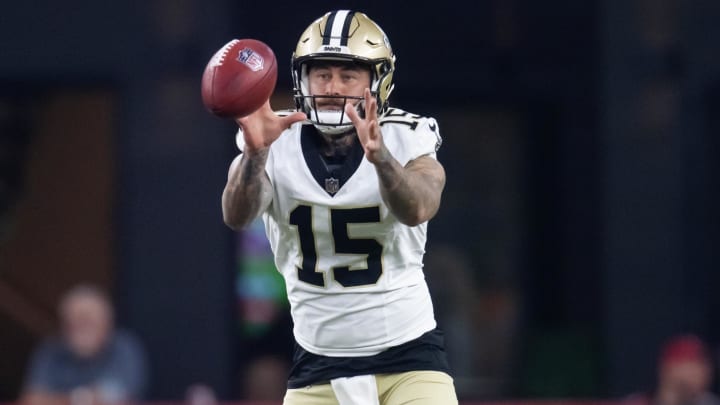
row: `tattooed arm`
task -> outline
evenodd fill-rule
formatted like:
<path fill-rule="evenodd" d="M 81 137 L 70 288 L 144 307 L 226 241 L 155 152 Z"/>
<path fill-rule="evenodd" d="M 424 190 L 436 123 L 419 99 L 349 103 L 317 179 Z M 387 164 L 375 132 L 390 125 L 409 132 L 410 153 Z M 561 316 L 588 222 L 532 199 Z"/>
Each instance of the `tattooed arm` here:
<path fill-rule="evenodd" d="M 281 135 L 283 131 L 294 123 L 306 119 L 305 114 L 299 112 L 286 116 L 280 117 L 273 112 L 268 101 L 257 111 L 246 117 L 235 119 L 243 131 L 244 145 L 244 153 L 235 158 L 230 168 L 227 183 L 222 196 L 222 207 L 224 222 L 234 230 L 238 230 L 248 225 L 264 211 L 266 210 L 272 201 L 272 186 L 265 170 L 271 144 Z"/>
<path fill-rule="evenodd" d="M 446 179 L 444 169 L 438 161 L 429 156 L 421 156 L 409 162 L 403 167 L 392 155 L 385 145 L 383 139 L 377 116 L 377 101 L 366 88 L 365 93 L 366 118 L 361 118 L 353 106 L 347 104 L 345 111 L 354 125 L 368 161 L 375 166 L 380 185 L 380 190 L 383 200 L 399 221 L 408 226 L 416 226 L 429 220 L 437 213 Z"/>
<path fill-rule="evenodd" d="M 265 211 L 272 201 L 272 187 L 266 172 L 265 167 L 269 150 L 267 149 L 242 154 L 235 158 L 231 165 L 228 176 L 228 180 L 222 196 L 222 206 L 224 222 L 235 231 L 241 229 L 248 225 L 264 211 Z"/>
<path fill-rule="evenodd" d="M 404 167 L 385 150 L 386 158 L 375 163 L 376 170 L 379 179 L 381 195 L 393 214 L 403 223 L 410 226 L 414 226 L 430 220 L 438 211 L 445 182 L 445 173 L 441 164 L 430 156 L 422 156 L 410 162 Z"/>

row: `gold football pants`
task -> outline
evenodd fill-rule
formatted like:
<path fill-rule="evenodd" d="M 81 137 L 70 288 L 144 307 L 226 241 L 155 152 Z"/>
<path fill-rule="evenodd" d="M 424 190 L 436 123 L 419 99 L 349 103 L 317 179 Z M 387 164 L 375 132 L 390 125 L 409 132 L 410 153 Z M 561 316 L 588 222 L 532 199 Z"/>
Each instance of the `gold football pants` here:
<path fill-rule="evenodd" d="M 380 405 L 457 405 L 458 403 L 452 378 L 445 373 L 436 371 L 411 371 L 411 372 L 375 375 L 376 379 Z M 329 381 L 322 384 L 288 390 L 284 399 L 283 405 L 339 405 Z"/>

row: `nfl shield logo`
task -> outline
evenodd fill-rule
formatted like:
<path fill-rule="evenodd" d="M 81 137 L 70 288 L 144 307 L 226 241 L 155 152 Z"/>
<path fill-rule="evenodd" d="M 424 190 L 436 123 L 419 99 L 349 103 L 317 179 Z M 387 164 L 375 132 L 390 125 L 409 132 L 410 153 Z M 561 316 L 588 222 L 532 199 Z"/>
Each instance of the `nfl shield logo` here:
<path fill-rule="evenodd" d="M 334 178 L 329 178 L 325 179 L 325 189 L 327 193 L 333 194 L 337 193 L 340 187 L 339 182 L 339 180 Z"/>
<path fill-rule="evenodd" d="M 240 51 L 237 60 L 246 65 L 253 71 L 258 71 L 263 69 L 264 61 L 263 57 L 251 49 L 247 47 Z"/>

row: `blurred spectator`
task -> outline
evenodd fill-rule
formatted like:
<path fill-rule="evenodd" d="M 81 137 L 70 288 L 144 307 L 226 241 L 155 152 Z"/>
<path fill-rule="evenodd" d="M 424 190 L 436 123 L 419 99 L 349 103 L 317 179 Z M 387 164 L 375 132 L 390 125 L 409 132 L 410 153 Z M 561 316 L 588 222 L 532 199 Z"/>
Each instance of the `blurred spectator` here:
<path fill-rule="evenodd" d="M 505 394 L 517 341 L 518 309 L 516 294 L 512 289 L 495 283 L 479 286 L 475 277 L 480 271 L 466 251 L 454 245 L 442 243 L 429 245 L 425 260 L 424 272 L 435 303 L 435 313 L 439 327 L 444 331 L 448 359 L 454 373 L 454 381 L 458 397 L 462 399 L 487 398 L 496 398 Z"/>
<path fill-rule="evenodd" d="M 51 405 L 55 404 L 88 405 L 126 403 L 141 399 L 147 376 L 144 352 L 138 341 L 128 332 L 117 330 L 114 325 L 112 304 L 105 292 L 93 286 L 81 285 L 72 289 L 64 295 L 60 302 L 59 311 L 61 335 L 47 340 L 35 351 L 27 373 L 22 401 L 26 405 Z"/>
<path fill-rule="evenodd" d="M 217 405 L 217 397 L 213 389 L 207 385 L 201 384 L 193 384 L 187 388 L 185 395 L 185 405 Z"/>
<path fill-rule="evenodd" d="M 250 364 L 245 373 L 245 377 L 243 383 L 244 399 L 258 401 L 282 401 L 285 395 L 287 388 L 287 380 L 289 372 L 289 367 L 286 361 L 277 356 L 269 355 L 265 355 L 257 358 Z"/>
<path fill-rule="evenodd" d="M 658 361 L 658 367 L 657 386 L 654 392 L 647 398 L 645 402 L 652 405 L 720 405 L 720 399 L 709 391 L 713 376 L 711 357 L 705 345 L 696 335 L 680 335 L 672 338 L 663 346 Z"/>
<path fill-rule="evenodd" d="M 712 380 L 712 369 L 711 358 L 704 344 L 698 337 L 691 335 L 683 335 L 671 339 L 663 348 L 659 363 L 658 385 L 655 397 L 654 403 L 660 405 L 720 405 L 720 400 L 708 390 Z"/>

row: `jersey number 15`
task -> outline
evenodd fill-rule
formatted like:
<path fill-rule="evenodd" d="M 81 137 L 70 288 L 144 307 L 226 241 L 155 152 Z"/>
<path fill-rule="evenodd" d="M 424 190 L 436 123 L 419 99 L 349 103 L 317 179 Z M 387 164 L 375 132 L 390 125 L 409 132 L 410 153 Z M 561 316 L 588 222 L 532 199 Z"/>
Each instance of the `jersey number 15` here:
<path fill-rule="evenodd" d="M 377 240 L 364 238 L 350 238 L 348 234 L 348 224 L 376 223 L 380 221 L 380 210 L 378 206 L 370 207 L 346 209 L 330 209 L 330 220 L 335 249 L 335 254 L 346 254 L 367 255 L 367 268 L 361 269 L 351 269 L 347 266 L 332 267 L 331 271 L 333 278 L 344 287 L 353 287 L 376 284 L 383 272 L 381 259 L 383 247 Z M 298 267 L 298 278 L 302 281 L 320 287 L 326 287 L 325 272 L 318 269 L 318 259 L 314 234 L 312 226 L 312 213 L 313 207 L 308 205 L 299 205 L 290 214 L 289 220 L 290 224 L 296 226 L 299 238 L 302 257 L 302 265 Z"/>

